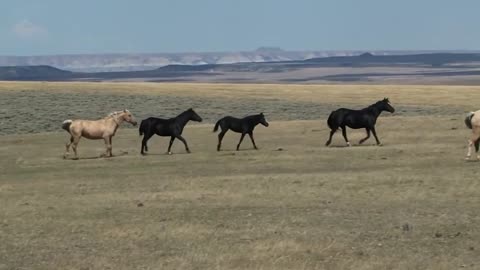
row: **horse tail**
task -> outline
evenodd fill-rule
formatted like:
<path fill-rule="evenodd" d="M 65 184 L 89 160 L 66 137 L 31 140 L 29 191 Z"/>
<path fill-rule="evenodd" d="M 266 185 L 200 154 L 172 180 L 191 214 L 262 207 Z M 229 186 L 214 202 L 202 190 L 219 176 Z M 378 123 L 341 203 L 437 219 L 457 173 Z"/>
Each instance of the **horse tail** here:
<path fill-rule="evenodd" d="M 73 121 L 71 120 L 67 120 L 63 121 L 61 128 L 62 126 L 62 130 L 63 129 L 70 133 L 70 127 Z"/>
<path fill-rule="evenodd" d="M 465 123 L 468 128 L 471 129 L 473 128 L 472 123 L 472 121 L 471 121 L 474 115 L 475 115 L 474 112 L 469 112 L 466 117 L 465 119 Z"/>
<path fill-rule="evenodd" d="M 147 123 L 146 120 L 142 120 L 140 125 L 139 128 L 139 136 L 142 136 L 144 134 Z"/>
<path fill-rule="evenodd" d="M 223 118 L 219 120 L 218 120 L 215 125 L 213 131 L 213 132 L 217 132 L 221 122 L 223 119 Z"/>
<path fill-rule="evenodd" d="M 328 118 L 327 123 L 330 129 L 333 130 L 337 130 L 338 128 L 338 124 L 337 126 L 335 122 L 336 111 L 332 111 Z"/>

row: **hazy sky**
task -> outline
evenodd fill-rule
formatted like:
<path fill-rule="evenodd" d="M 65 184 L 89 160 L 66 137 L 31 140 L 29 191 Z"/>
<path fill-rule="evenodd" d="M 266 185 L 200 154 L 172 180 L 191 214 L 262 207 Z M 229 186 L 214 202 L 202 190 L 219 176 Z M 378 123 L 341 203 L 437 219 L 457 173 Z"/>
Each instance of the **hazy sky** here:
<path fill-rule="evenodd" d="M 0 55 L 26 55 L 123 52 L 131 53 L 146 52 L 224 51 L 251 50 L 261 46 L 274 46 L 290 50 L 327 50 L 420 49 L 480 49 L 480 1 L 476 0 L 304 0 L 96 0 L 5 0 L 1 2 L 0 17 Z"/>

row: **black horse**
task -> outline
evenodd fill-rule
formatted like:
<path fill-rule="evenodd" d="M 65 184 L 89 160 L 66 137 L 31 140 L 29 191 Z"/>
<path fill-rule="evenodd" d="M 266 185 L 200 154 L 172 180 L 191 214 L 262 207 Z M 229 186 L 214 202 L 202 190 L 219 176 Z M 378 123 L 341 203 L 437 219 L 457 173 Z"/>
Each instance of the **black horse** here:
<path fill-rule="evenodd" d="M 361 110 L 354 110 L 343 108 L 333 111 L 328 118 L 328 125 L 331 129 L 329 138 L 326 144 L 326 146 L 330 145 L 333 135 L 338 129 L 340 126 L 344 138 L 348 146 L 350 146 L 346 132 L 346 126 L 355 129 L 366 128 L 367 136 L 359 141 L 360 145 L 370 137 L 370 132 L 372 132 L 376 140 L 377 145 L 381 145 L 376 133 L 375 127 L 376 121 L 383 110 L 392 113 L 396 110 L 391 105 L 387 97 L 383 99 Z"/>
<path fill-rule="evenodd" d="M 202 118 L 191 108 L 176 117 L 168 119 L 164 119 L 152 117 L 142 120 L 139 129 L 139 134 L 144 136 L 142 140 L 141 153 L 143 156 L 148 150 L 147 141 L 155 134 L 162 136 L 169 136 L 171 137 L 168 149 L 168 154 L 172 154 L 171 149 L 174 139 L 176 138 L 180 140 L 184 143 L 186 151 L 190 154 L 190 151 L 186 141 L 181 135 L 185 126 L 190 120 L 200 122 L 202 121 Z"/>
<path fill-rule="evenodd" d="M 249 135 L 253 145 L 255 149 L 258 149 L 255 143 L 253 136 L 253 130 L 259 123 L 267 127 L 269 126 L 268 122 L 266 121 L 263 113 L 260 114 L 248 116 L 241 119 L 230 116 L 227 116 L 217 121 L 214 128 L 213 132 L 217 131 L 220 126 L 221 130 L 218 136 L 218 140 L 217 151 L 220 151 L 221 145 L 222 140 L 226 132 L 230 129 L 235 132 L 241 133 L 241 137 L 236 149 L 238 151 L 241 144 L 244 138 L 245 134 Z"/>

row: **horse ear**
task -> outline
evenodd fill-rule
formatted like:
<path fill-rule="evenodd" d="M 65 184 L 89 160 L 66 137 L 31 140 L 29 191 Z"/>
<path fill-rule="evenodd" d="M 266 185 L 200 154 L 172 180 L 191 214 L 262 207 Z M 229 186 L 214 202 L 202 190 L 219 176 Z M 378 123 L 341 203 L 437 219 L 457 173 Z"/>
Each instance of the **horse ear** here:
<path fill-rule="evenodd" d="M 189 108 L 189 111 L 193 111 L 193 108 Z"/>
<path fill-rule="evenodd" d="M 264 115 L 262 111 L 261 113 L 259 114 L 263 116 Z"/>
<path fill-rule="evenodd" d="M 123 112 L 127 112 L 127 108 L 126 110 L 125 108 Z"/>

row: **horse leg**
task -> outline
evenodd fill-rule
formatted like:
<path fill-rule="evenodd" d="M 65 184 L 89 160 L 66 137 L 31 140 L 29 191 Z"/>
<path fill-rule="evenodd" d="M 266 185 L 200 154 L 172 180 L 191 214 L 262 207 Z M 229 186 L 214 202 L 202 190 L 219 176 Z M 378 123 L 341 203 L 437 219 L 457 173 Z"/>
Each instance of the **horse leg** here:
<path fill-rule="evenodd" d="M 254 147 L 254 149 L 258 150 L 257 146 L 256 146 L 253 136 L 253 132 L 250 132 L 248 133 Z"/>
<path fill-rule="evenodd" d="M 473 143 L 471 139 L 470 140 L 469 138 L 468 143 L 467 149 L 468 147 L 466 158 L 464 159 L 469 160 L 471 157 L 471 155 Z"/>
<path fill-rule="evenodd" d="M 474 129 L 474 134 L 472 134 L 472 135 L 468 142 L 468 150 L 466 159 L 470 159 L 472 150 L 472 148 L 474 145 L 476 149 L 475 149 L 477 152 L 477 147 L 476 147 L 480 139 L 480 135 L 477 134 Z M 477 159 L 479 158 L 477 155 Z"/>
<path fill-rule="evenodd" d="M 346 126 L 342 127 L 342 134 L 346 142 L 347 146 L 351 146 L 349 141 L 348 140 L 346 132 Z"/>
<path fill-rule="evenodd" d="M 171 136 L 171 138 L 169 144 L 168 151 L 166 152 L 170 155 L 172 154 L 171 149 L 173 143 L 175 138 L 175 136 Z"/>
<path fill-rule="evenodd" d="M 77 147 L 80 139 L 82 137 L 80 136 L 76 137 L 74 137 L 72 148 L 74 152 L 74 159 L 78 159 L 77 151 Z"/>
<path fill-rule="evenodd" d="M 228 130 L 223 130 L 218 134 L 218 138 L 217 151 L 220 151 L 221 147 L 221 144 L 224 136 Z"/>
<path fill-rule="evenodd" d="M 147 152 L 148 152 L 148 148 L 147 144 L 148 140 L 152 137 L 154 133 L 152 133 L 148 132 L 150 133 L 145 133 L 143 139 L 142 138 L 141 153 L 143 155 L 145 155 L 144 151 Z"/>
<path fill-rule="evenodd" d="M 112 140 L 113 136 L 109 136 L 109 146 L 108 144 L 109 156 L 111 157 L 113 156 L 112 149 L 113 148 L 112 144 Z"/>
<path fill-rule="evenodd" d="M 75 137 L 71 136 L 70 141 L 70 143 L 67 143 L 66 146 L 66 152 L 64 154 L 64 159 L 66 159 L 68 157 L 69 153 L 69 149 L 74 140 L 74 138 Z"/>
<path fill-rule="evenodd" d="M 237 143 L 237 147 L 236 150 L 239 151 L 240 144 L 241 144 L 243 140 L 246 133 L 242 133 L 241 137 L 238 144 Z"/>
<path fill-rule="evenodd" d="M 337 130 L 337 128 L 333 129 L 330 131 L 330 133 L 329 138 L 326 143 L 326 144 L 324 145 L 329 146 L 332 140 L 332 138 L 334 134 Z"/>
<path fill-rule="evenodd" d="M 366 141 L 366 140 L 370 138 L 370 129 L 368 128 L 366 128 L 367 136 L 359 141 L 359 144 L 361 144 Z"/>
<path fill-rule="evenodd" d="M 376 133 L 375 127 L 372 127 L 371 130 L 373 134 L 376 141 L 377 145 L 381 146 L 382 144 L 379 140 Z"/>
<path fill-rule="evenodd" d="M 475 134 L 477 135 L 477 139 L 474 141 L 475 151 L 477 154 L 477 159 L 480 159 L 480 155 L 478 155 L 479 148 L 480 144 L 480 127 L 477 127 L 476 125 L 475 130 Z"/>
<path fill-rule="evenodd" d="M 108 157 L 110 152 L 110 149 L 111 147 L 109 143 L 110 141 L 109 137 L 104 137 L 105 147 L 106 148 L 105 153 L 101 154 L 101 157 Z"/>
<path fill-rule="evenodd" d="M 185 149 L 187 153 L 191 153 L 191 152 L 185 139 L 180 135 L 178 135 L 177 138 L 181 141 L 182 141 L 185 147 Z"/>

